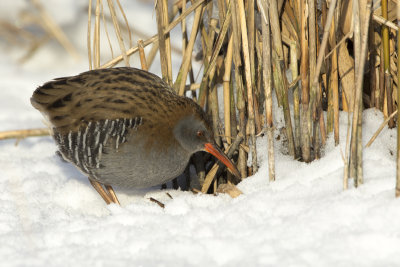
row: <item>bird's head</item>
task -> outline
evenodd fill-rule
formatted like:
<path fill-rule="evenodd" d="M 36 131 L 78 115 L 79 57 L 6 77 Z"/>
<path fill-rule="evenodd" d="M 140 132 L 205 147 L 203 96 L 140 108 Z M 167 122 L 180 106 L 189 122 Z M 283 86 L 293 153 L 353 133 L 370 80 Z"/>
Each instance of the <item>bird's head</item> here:
<path fill-rule="evenodd" d="M 176 139 L 181 146 L 190 154 L 200 151 L 205 151 L 211 154 L 221 161 L 234 175 L 240 179 L 240 174 L 236 167 L 228 157 L 218 147 L 215 143 L 214 138 L 213 132 L 210 124 L 207 119 L 203 116 L 197 116 L 200 114 L 191 114 L 180 119 L 174 128 L 173 133 Z"/>

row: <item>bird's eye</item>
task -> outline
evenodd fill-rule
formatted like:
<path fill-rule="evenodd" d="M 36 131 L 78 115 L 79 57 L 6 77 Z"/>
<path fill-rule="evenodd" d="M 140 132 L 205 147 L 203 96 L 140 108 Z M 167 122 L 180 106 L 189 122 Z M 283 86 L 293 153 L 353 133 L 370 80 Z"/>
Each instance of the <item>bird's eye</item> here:
<path fill-rule="evenodd" d="M 204 131 L 199 130 L 198 132 L 197 130 L 197 136 L 200 137 L 204 137 Z"/>

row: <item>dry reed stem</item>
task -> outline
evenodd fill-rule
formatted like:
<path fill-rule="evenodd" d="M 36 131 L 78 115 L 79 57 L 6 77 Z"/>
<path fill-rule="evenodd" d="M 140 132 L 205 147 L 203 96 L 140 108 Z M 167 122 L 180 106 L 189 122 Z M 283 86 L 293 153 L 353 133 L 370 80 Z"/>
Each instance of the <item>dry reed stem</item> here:
<path fill-rule="evenodd" d="M 317 90 L 319 90 L 319 86 L 314 86 L 312 78 L 320 75 L 316 75 L 316 53 L 317 48 L 316 35 L 315 8 L 315 0 L 308 0 L 308 30 L 309 64 L 310 88 L 310 105 L 308 109 L 308 115 L 306 119 L 308 126 L 308 131 L 312 137 L 314 152 L 314 157 L 318 158 L 320 144 L 316 141 L 319 139 L 319 134 L 316 130 L 315 125 L 313 118 L 313 114 L 315 114 L 316 110 L 316 106 L 318 102 L 317 97 Z M 312 160 L 311 155 L 310 156 L 310 160 Z M 323 54 L 322 52 L 318 54 Z M 319 51 L 325 51 L 324 50 Z"/>
<path fill-rule="evenodd" d="M 347 117 L 348 121 L 347 126 L 348 124 L 346 136 L 346 140 L 345 155 L 343 160 L 344 162 L 343 182 L 343 190 L 347 190 L 348 188 L 349 170 L 349 161 L 350 143 L 351 126 L 350 119 L 350 113 L 348 113 Z"/>
<path fill-rule="evenodd" d="M 39 128 L 37 129 L 17 130 L 6 131 L 0 132 L 0 140 L 13 139 L 23 139 L 28 137 L 41 136 L 45 136 L 50 135 L 50 130 L 47 128 Z"/>
<path fill-rule="evenodd" d="M 165 5 L 166 4 L 164 0 L 157 0 L 156 3 L 156 7 L 158 35 L 159 50 L 160 56 L 160 62 L 161 66 L 162 78 L 166 83 L 171 85 L 173 83 L 172 82 L 169 78 L 169 72 L 168 67 L 169 67 L 167 59 L 167 37 L 165 33 L 164 35 L 164 16 L 168 14 L 164 14 L 164 9 L 163 5 Z"/>
<path fill-rule="evenodd" d="M 266 120 L 268 143 L 268 159 L 269 181 L 275 181 L 275 167 L 274 144 L 274 132 L 273 119 L 272 100 L 272 96 L 271 61 L 271 46 L 269 22 L 269 8 L 267 2 L 259 0 L 257 2 L 263 17 L 262 24 L 262 34 L 263 38 L 262 42 L 263 50 L 262 48 L 263 70 L 263 81 L 265 97 L 265 106 Z"/>
<path fill-rule="evenodd" d="M 123 56 L 121 55 L 117 57 L 100 66 L 100 68 L 106 68 L 111 67 L 117 64 L 121 61 L 123 60 Z M 158 36 L 156 35 L 155 35 L 149 39 L 145 40 L 143 43 L 143 47 L 149 46 L 147 45 L 157 42 L 158 44 L 158 39 L 157 41 Z M 139 51 L 139 48 L 136 44 L 136 46 L 131 48 L 126 51 L 126 54 L 129 56 L 138 51 Z"/>
<path fill-rule="evenodd" d="M 400 27 L 392 22 L 388 20 L 383 17 L 376 14 L 373 14 L 372 17 L 374 21 L 379 23 L 379 24 L 387 26 L 396 31 L 398 31 Z"/>
<path fill-rule="evenodd" d="M 319 87 L 318 82 L 323 61 L 324 57 L 324 52 L 319 52 L 318 56 L 314 74 L 312 84 L 311 94 L 308 112 L 309 112 L 308 118 L 309 116 L 311 119 L 312 112 L 317 111 L 318 116 L 322 114 L 317 110 L 321 107 L 317 107 L 318 104 L 320 104 L 319 97 L 320 99 L 319 92 Z M 326 23 L 324 27 L 324 31 L 320 48 L 320 51 L 325 51 L 328 41 L 329 34 L 330 30 L 330 26 L 332 22 L 336 4 L 336 0 L 332 0 L 330 4 L 327 16 Z M 320 144 L 315 144 L 318 146 Z"/>
<path fill-rule="evenodd" d="M 300 40 L 301 44 L 301 66 L 300 64 L 301 82 L 302 93 L 301 102 L 302 102 L 301 107 L 301 137 L 302 159 L 306 162 L 310 162 L 311 158 L 310 141 L 310 134 L 308 126 L 308 120 L 312 118 L 307 115 L 308 111 L 309 97 L 309 93 L 310 87 L 309 80 L 310 78 L 308 74 L 309 70 L 308 41 L 308 33 L 306 7 L 306 0 L 301 0 L 300 10 L 301 14 L 300 18 L 301 24 L 301 36 Z"/>
<path fill-rule="evenodd" d="M 382 29 L 382 41 L 384 60 L 384 69 L 385 81 L 385 85 L 387 100 L 387 106 L 388 114 L 391 114 L 393 112 L 392 91 L 392 85 L 390 73 L 390 58 L 389 35 L 389 30 L 387 26 L 383 24 Z M 381 9 L 383 18 L 387 20 L 388 18 L 388 4 L 387 0 L 382 0 L 381 3 Z M 389 122 L 389 128 L 393 128 L 394 126 L 394 121 L 392 118 Z"/>
<path fill-rule="evenodd" d="M 119 0 L 116 0 L 117 3 L 121 13 L 124 19 L 126 27 L 128 31 L 129 42 L 129 46 L 132 47 L 133 45 L 132 34 L 131 30 L 129 26 L 128 20 L 122 7 Z"/>
<path fill-rule="evenodd" d="M 187 45 L 181 66 L 174 84 L 174 88 L 177 93 L 180 93 L 178 94 L 183 96 L 186 83 L 187 75 L 189 71 L 189 68 L 191 64 L 191 57 L 196 38 L 200 22 L 200 21 L 203 8 L 202 5 L 200 8 L 196 10 L 194 17 L 192 28 L 188 44 Z"/>
<path fill-rule="evenodd" d="M 171 47 L 170 35 L 169 33 L 165 35 L 165 45 L 166 51 L 167 67 L 167 71 L 169 83 L 171 86 L 173 85 L 172 70 Z M 163 14 L 162 19 L 163 28 L 164 28 L 168 27 L 169 21 L 168 2 L 168 0 L 156 0 L 159 1 L 164 1 L 163 6 L 162 4 L 163 11 L 162 9 Z"/>
<path fill-rule="evenodd" d="M 244 133 L 246 125 L 245 118 L 245 106 L 244 93 L 242 71 L 241 46 L 241 36 L 237 12 L 238 9 L 236 0 L 231 4 L 232 22 L 233 48 L 233 54 L 234 68 L 236 88 L 237 102 L 236 106 L 239 113 L 239 132 Z M 247 153 L 241 146 L 239 149 L 238 165 L 238 169 L 242 177 L 247 177 Z M 232 118 L 236 119 L 234 115 Z"/>
<path fill-rule="evenodd" d="M 113 49 L 110 38 L 108 31 L 108 29 L 105 17 L 103 8 L 103 4 L 101 4 L 101 11 L 102 17 L 104 28 L 106 35 L 109 46 L 111 53 L 111 57 L 113 58 L 114 56 Z"/>
<path fill-rule="evenodd" d="M 388 117 L 384 120 L 376 131 L 365 146 L 365 148 L 366 148 L 370 147 L 375 140 L 379 135 L 391 118 L 393 118 L 397 113 L 398 115 L 398 110 L 396 110 Z"/>
<path fill-rule="evenodd" d="M 204 106 L 205 102 L 206 88 L 208 84 L 209 77 L 212 77 L 214 72 L 215 72 L 215 68 L 217 61 L 218 56 L 221 49 L 223 45 L 225 37 L 227 33 L 230 24 L 231 18 L 232 13 L 231 12 L 230 3 L 228 6 L 227 12 L 224 17 L 225 17 L 225 19 L 222 24 L 216 43 L 212 51 L 211 52 L 211 47 L 210 45 L 210 50 L 207 51 L 207 53 L 212 53 L 210 60 L 207 63 L 207 58 L 205 63 L 206 67 L 202 80 L 199 95 L 199 102 L 200 106 Z M 207 42 L 210 44 L 211 46 L 211 42 Z"/>
<path fill-rule="evenodd" d="M 100 14 L 101 0 L 96 0 L 95 19 L 94 33 L 93 44 L 94 55 L 93 62 L 94 60 L 93 68 L 96 69 L 100 68 Z"/>
<path fill-rule="evenodd" d="M 248 31 L 248 35 L 249 55 L 250 69 L 251 73 L 252 83 L 254 86 L 255 82 L 255 52 L 256 48 L 255 41 L 255 5 L 254 0 L 247 0 L 246 7 L 246 11 L 247 23 L 246 21 Z M 255 107 L 257 102 L 256 98 L 254 98 L 254 103 Z M 257 111 L 257 109 L 254 110 Z M 257 117 L 254 118 L 257 119 Z"/>
<path fill-rule="evenodd" d="M 359 131 L 357 138 L 359 143 L 358 146 L 360 146 L 362 141 L 361 138 L 362 127 L 361 123 L 362 109 L 362 92 L 363 76 L 366 58 L 367 52 L 368 35 L 368 31 L 370 16 L 371 9 L 372 3 L 371 5 L 372 0 L 368 0 L 365 15 L 364 27 L 362 33 L 361 49 L 360 54 L 360 64 L 358 70 L 356 85 L 356 93 L 354 110 L 353 114 L 352 129 L 353 133 Z M 356 163 L 357 171 L 357 175 L 355 178 L 355 185 L 357 186 L 363 184 L 362 167 L 362 154 L 360 148 L 357 148 L 357 165 Z"/>
<path fill-rule="evenodd" d="M 224 111 L 224 118 L 225 130 L 225 134 L 227 141 L 228 144 L 231 144 L 231 100 L 230 89 L 231 73 L 233 54 L 233 35 L 231 35 L 229 41 L 225 59 L 225 68 L 224 66 L 225 72 L 223 78 L 223 83 Z"/>
<path fill-rule="evenodd" d="M 256 137 L 255 139 L 255 125 L 254 104 L 252 86 L 251 72 L 250 67 L 250 63 L 249 48 L 247 30 L 246 25 L 244 5 L 243 0 L 237 0 L 239 9 L 239 17 L 241 29 L 242 37 L 242 48 L 244 60 L 246 82 L 247 92 L 247 97 L 248 119 L 250 135 L 251 143 L 252 157 L 252 161 L 253 173 L 256 173 L 258 169 L 257 162 Z"/>
<path fill-rule="evenodd" d="M 129 67 L 130 66 L 128 57 L 127 57 L 125 45 L 122 37 L 118 21 L 113 2 L 113 0 L 107 0 L 107 1 L 113 24 L 117 39 L 120 47 L 121 53 L 125 62 L 125 65 Z"/>
<path fill-rule="evenodd" d="M 354 35 L 353 36 L 354 44 L 353 42 L 354 48 L 354 76 L 355 86 L 357 89 L 357 86 L 360 62 L 361 37 L 360 20 L 360 16 L 359 1 L 354 1 L 352 8 L 353 22 Z M 357 134 L 357 127 L 358 121 L 353 121 L 351 135 L 350 152 L 349 165 L 350 177 L 354 177 L 354 184 L 356 188 L 357 186 L 357 141 L 358 143 Z M 354 119 L 355 114 L 358 113 L 358 109 L 354 109 L 360 104 L 358 103 L 360 99 L 355 97 L 357 93 L 354 89 L 352 93 L 353 95 L 353 100 L 354 100 L 352 104 L 353 118 Z"/>
<path fill-rule="evenodd" d="M 88 56 L 89 66 L 89 70 L 92 70 L 93 68 L 92 61 L 92 57 L 91 40 L 91 23 L 92 5 L 92 0 L 89 0 L 88 11 L 88 19 L 87 36 L 87 46 Z"/>
<path fill-rule="evenodd" d="M 397 150 L 396 157 L 397 155 L 396 162 L 396 180 L 395 193 L 395 197 L 400 197 L 400 125 L 399 127 L 400 121 L 400 113 L 398 113 L 397 120 Z M 397 83 L 399 89 L 400 87 L 400 39 L 400 35 L 398 31 L 397 34 Z M 398 1 L 397 4 L 397 23 L 399 27 L 400 25 L 400 1 Z M 397 96 L 397 110 L 395 111 L 398 111 L 400 103 L 400 93 L 398 89 Z"/>
<path fill-rule="evenodd" d="M 290 111 L 288 100 L 288 87 L 284 64 L 285 65 L 284 57 L 281 34 L 280 30 L 279 17 L 278 9 L 276 1 L 270 1 L 269 13 L 270 21 L 272 37 L 273 49 L 272 53 L 273 65 L 273 77 L 277 95 L 278 99 L 278 104 L 283 107 L 284 119 L 285 120 L 286 134 L 288 142 L 288 149 L 290 155 L 295 156 L 293 131 L 292 127 Z"/>
<path fill-rule="evenodd" d="M 297 53 L 296 44 L 294 41 L 290 46 L 290 53 L 291 59 L 290 68 L 292 73 L 292 77 L 295 82 L 295 86 L 293 89 L 293 98 L 294 118 L 295 130 L 294 134 L 295 146 L 295 158 L 300 158 L 301 154 L 301 149 L 300 142 L 301 144 L 300 119 L 300 95 L 298 83 L 301 78 L 302 77 L 298 75 L 298 70 Z"/>

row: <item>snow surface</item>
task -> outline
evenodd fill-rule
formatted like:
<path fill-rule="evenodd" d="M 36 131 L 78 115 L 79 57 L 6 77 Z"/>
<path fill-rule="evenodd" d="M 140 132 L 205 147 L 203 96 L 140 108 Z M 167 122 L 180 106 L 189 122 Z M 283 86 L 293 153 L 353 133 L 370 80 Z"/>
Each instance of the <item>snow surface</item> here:
<path fill-rule="evenodd" d="M 394 199 L 396 132 L 386 128 L 370 148 L 364 149 L 364 171 L 365 183 L 356 190 L 350 180 L 350 189 L 343 191 L 342 187 L 344 142 L 346 133 L 347 113 L 340 113 L 341 145 L 336 148 L 330 135 L 323 158 L 310 164 L 300 163 L 281 153 L 281 147 L 276 143 L 276 182 L 268 182 L 266 138 L 258 138 L 258 151 L 261 166 L 258 173 L 237 185 L 244 194 L 235 199 L 223 194 L 217 196 L 197 194 L 176 190 L 161 190 L 157 187 L 140 190 L 116 189 L 122 206 L 106 205 L 89 183 L 86 177 L 69 164 L 62 162 L 55 154 L 56 147 L 50 137 L 38 137 L 21 140 L 17 146 L 15 140 L 0 141 L 0 266 L 381 266 L 400 266 L 400 199 Z M 19 52 L 0 41 L 0 74 L 0 131 L 43 127 L 42 115 L 31 107 L 29 99 L 34 89 L 46 81 L 56 77 L 75 74 L 88 69 L 85 58 L 86 26 L 85 10 L 79 13 L 81 7 L 61 1 L 56 1 L 68 6 L 66 10 L 73 10 L 73 15 L 59 14 L 60 22 L 82 53 L 82 61 L 73 61 L 56 42 L 51 42 L 22 67 L 15 62 Z M 137 8 L 130 3 L 129 14 L 147 18 L 148 25 L 137 25 L 155 34 L 155 18 L 152 14 L 152 5 L 139 2 Z M 365 110 L 364 115 L 364 144 L 383 120 L 383 114 L 374 110 Z M 165 210 L 149 200 L 152 196 L 165 204 Z M 9 0 L 0 3 L 16 9 L 22 5 L 20 0 L 14 7 Z M 0 8 L 0 16 L 6 18 L 4 9 Z M 167 197 L 166 192 L 170 193 L 174 199 Z M 276 114 L 277 124 L 281 116 Z"/>

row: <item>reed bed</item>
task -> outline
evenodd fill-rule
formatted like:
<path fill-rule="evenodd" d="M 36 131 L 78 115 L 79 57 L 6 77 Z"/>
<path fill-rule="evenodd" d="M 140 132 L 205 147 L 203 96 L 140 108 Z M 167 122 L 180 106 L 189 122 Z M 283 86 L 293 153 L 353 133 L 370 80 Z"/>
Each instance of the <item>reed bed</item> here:
<path fill-rule="evenodd" d="M 400 1 L 383 0 L 373 5 L 372 0 L 332 1 L 320 0 L 178 0 L 172 4 L 165 0 L 155 0 L 155 12 L 158 33 L 133 45 L 130 28 L 135 26 L 135 20 L 124 15 L 123 4 L 117 0 L 107 0 L 107 6 L 103 6 L 103 0 L 88 1 L 88 56 L 90 68 L 103 68 L 123 64 L 129 67 L 131 55 L 139 51 L 142 69 L 149 69 L 156 55 L 160 57 L 162 77 L 178 94 L 190 96 L 209 113 L 212 119 L 216 141 L 236 162 L 243 179 L 258 171 L 257 153 L 268 153 L 268 171 L 265 175 L 271 182 L 279 178 L 279 172 L 275 171 L 274 149 L 278 130 L 283 134 L 279 141 L 294 160 L 310 162 L 323 156 L 323 150 L 328 136 L 333 135 L 335 145 L 345 142 L 347 147 L 344 158 L 343 189 L 349 188 L 348 181 L 352 177 L 355 188 L 363 184 L 362 147 L 362 110 L 373 107 L 384 113 L 388 127 L 395 128 L 400 116 L 396 111 L 400 97 L 398 93 L 400 59 L 398 53 L 400 38 L 398 32 L 400 25 Z M 230 175 L 221 171 L 218 164 L 208 164 L 212 159 L 202 155 L 195 155 L 191 162 L 196 170 L 200 186 L 195 191 L 215 193 L 221 185 L 220 193 L 239 181 L 233 181 Z M 104 15 L 106 8 L 115 33 L 106 30 L 108 39 L 115 37 L 119 45 L 119 52 L 113 51 L 112 59 L 100 59 L 100 28 L 107 24 Z M 196 42 L 201 43 L 203 71 L 197 81 L 193 72 L 193 52 Z M 339 140 L 339 111 L 349 112 L 349 130 L 347 140 Z M 182 62 L 174 81 L 171 61 L 174 51 L 181 49 Z M 177 27 L 181 32 L 182 48 L 172 48 L 170 31 Z M 268 139 L 268 150 L 257 151 L 257 137 L 265 134 Z M 283 113 L 284 125 L 277 129 L 274 123 L 274 115 Z M 398 163 L 395 195 L 400 197 L 400 168 Z M 48 27 L 68 51 L 72 52 L 53 27 Z M 218 90 L 223 91 L 223 103 L 218 103 Z M 153 48 L 146 54 L 144 48 L 150 44 Z M 188 15 L 192 17 L 191 24 L 186 23 Z M 223 105 L 223 114 L 219 114 L 219 105 Z M 400 161 L 399 138 L 397 157 Z M 277 100 L 277 108 L 273 108 L 273 102 Z M 40 1 L 34 0 L 36 6 Z"/>

